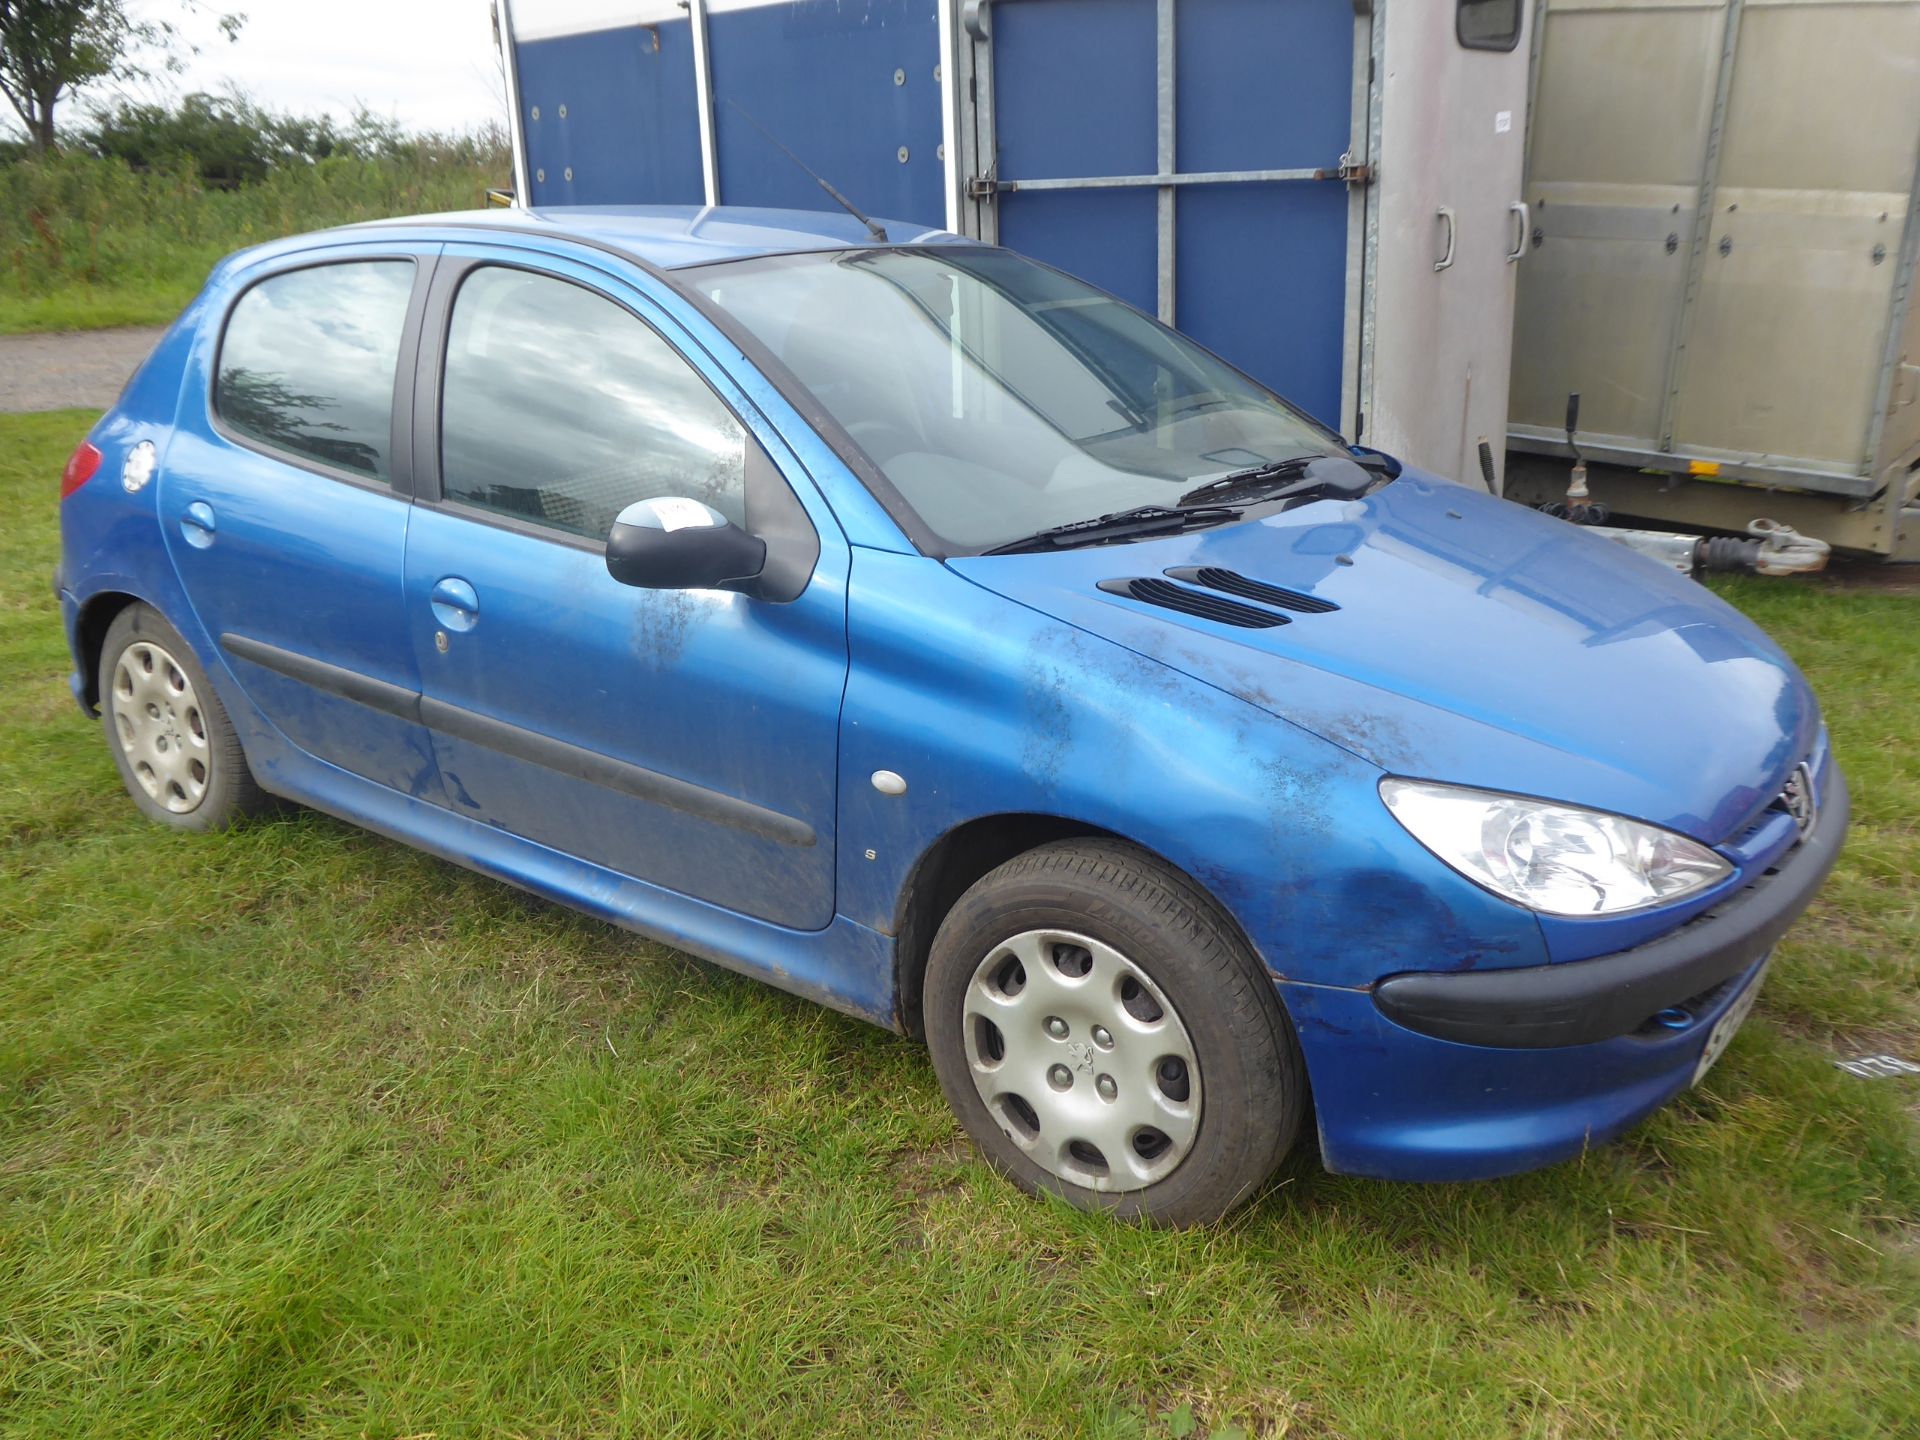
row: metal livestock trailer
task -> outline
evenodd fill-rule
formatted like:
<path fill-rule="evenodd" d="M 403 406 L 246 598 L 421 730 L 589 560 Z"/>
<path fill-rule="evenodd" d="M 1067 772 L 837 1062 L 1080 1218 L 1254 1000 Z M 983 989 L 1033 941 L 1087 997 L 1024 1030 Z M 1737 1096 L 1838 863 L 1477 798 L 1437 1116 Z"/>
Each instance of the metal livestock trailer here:
<path fill-rule="evenodd" d="M 1593 497 L 1625 515 L 1734 531 L 1763 514 L 1854 551 L 1920 560 L 1920 306 L 1913 301 L 1920 255 L 1920 0 L 1536 0 L 1526 188 L 1534 226 L 1519 288 L 1506 493 L 1525 502 L 1550 501 L 1566 489 L 1570 451 L 1563 429 L 1569 392 L 1580 394 L 1580 437 Z"/>
<path fill-rule="evenodd" d="M 822 208 L 832 204 L 781 144 L 869 213 L 1000 242 L 1081 275 L 1180 327 L 1348 435 L 1477 485 L 1477 442 L 1505 432 L 1515 270 L 1529 229 L 1520 190 L 1528 57 L 1524 0 L 625 0 L 496 0 L 511 94 L 518 202 L 532 206 L 652 203 Z"/>

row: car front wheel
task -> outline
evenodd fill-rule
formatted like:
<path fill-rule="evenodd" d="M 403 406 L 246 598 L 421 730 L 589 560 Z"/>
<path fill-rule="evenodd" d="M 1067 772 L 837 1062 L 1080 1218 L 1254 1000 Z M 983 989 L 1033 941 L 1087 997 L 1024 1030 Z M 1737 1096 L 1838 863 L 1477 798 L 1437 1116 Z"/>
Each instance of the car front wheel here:
<path fill-rule="evenodd" d="M 1220 1217 L 1262 1185 L 1294 1141 L 1305 1110 L 1307 1087 L 1299 1047 L 1270 979 L 1219 909 L 1186 878 L 1133 847 L 1110 840 L 1083 840 L 1047 845 L 1006 863 L 976 883 L 945 918 L 932 947 L 924 993 L 926 1027 L 936 1070 L 950 1104 L 991 1163 L 1027 1190 L 1057 1194 L 1079 1206 L 1160 1224 L 1204 1224 Z"/>
<path fill-rule="evenodd" d="M 105 636 L 99 663 L 98 690 L 106 739 L 125 787 L 139 809 L 150 818 L 177 829 L 217 830 L 265 807 L 267 798 L 254 780 L 229 719 L 191 648 L 156 608 L 138 602 L 116 615 Z"/>

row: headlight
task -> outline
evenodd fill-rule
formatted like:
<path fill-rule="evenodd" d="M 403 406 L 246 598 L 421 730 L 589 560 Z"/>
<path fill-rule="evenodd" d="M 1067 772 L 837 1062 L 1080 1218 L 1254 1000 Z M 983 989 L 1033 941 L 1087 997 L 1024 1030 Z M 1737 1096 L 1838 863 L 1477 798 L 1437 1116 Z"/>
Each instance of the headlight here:
<path fill-rule="evenodd" d="M 1673 832 L 1603 812 L 1464 787 L 1390 778 L 1381 781 L 1380 794 L 1395 818 L 1430 851 L 1458 872 L 1509 900 L 1546 914 L 1582 917 L 1617 914 L 1669 902 L 1711 886 L 1730 875 L 1733 867 L 1707 847 Z"/>

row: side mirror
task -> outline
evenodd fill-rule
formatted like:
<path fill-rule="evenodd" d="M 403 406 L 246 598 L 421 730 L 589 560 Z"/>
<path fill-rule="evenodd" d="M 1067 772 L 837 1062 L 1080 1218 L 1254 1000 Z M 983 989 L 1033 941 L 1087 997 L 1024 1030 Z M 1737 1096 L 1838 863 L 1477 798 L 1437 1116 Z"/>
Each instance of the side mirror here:
<path fill-rule="evenodd" d="M 606 545 L 606 565 L 611 576 L 622 584 L 649 589 L 738 589 L 759 577 L 766 564 L 766 543 L 732 524 L 726 517 L 700 501 L 675 497 L 639 501 L 625 507 L 613 522 Z"/>

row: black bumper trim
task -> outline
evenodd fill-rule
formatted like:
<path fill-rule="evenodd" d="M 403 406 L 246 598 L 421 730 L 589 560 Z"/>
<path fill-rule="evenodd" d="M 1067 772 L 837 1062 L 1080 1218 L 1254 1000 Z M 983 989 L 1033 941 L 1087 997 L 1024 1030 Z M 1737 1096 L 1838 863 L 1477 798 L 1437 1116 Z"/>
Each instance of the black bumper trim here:
<path fill-rule="evenodd" d="M 1663 937 L 1629 950 L 1590 959 L 1506 970 L 1403 973 L 1382 980 L 1372 989 L 1376 1005 L 1387 1018 L 1408 1029 L 1445 1040 L 1486 1047 L 1535 1049 L 1592 1043 L 1631 1033 L 1661 1010 L 1713 989 L 1761 960 L 1802 913 L 1830 873 L 1842 849 L 1850 817 L 1850 793 L 1837 764 L 1831 764 L 1814 833 L 1787 854 L 1773 870 Z"/>

